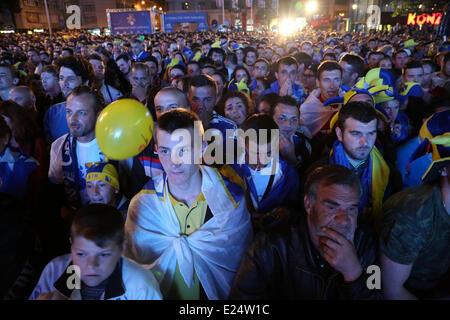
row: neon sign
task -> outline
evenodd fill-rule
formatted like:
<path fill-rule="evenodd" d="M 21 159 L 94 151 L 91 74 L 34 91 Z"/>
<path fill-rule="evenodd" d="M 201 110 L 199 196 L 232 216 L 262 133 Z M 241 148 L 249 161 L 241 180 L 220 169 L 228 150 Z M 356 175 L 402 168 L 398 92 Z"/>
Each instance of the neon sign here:
<path fill-rule="evenodd" d="M 426 23 L 428 23 L 434 25 L 439 25 L 441 22 L 442 17 L 442 13 L 422 14 L 418 16 L 414 13 L 408 13 L 407 25 L 422 25 Z"/>

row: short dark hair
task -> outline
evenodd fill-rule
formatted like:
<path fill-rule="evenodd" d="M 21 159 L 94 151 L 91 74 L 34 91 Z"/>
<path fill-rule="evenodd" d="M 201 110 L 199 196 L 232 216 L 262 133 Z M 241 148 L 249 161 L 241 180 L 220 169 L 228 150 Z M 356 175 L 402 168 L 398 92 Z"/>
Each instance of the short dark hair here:
<path fill-rule="evenodd" d="M 178 129 L 189 129 L 194 128 L 195 121 L 200 121 L 198 116 L 195 112 L 182 108 L 176 108 L 171 110 L 170 110 L 161 114 L 157 121 L 157 126 L 158 130 L 162 130 L 167 132 L 171 134 Z"/>
<path fill-rule="evenodd" d="M 4 64 L 0 64 L 0 68 L 7 68 L 9 70 L 10 74 L 13 79 L 15 78 L 19 78 L 19 73 L 18 69 L 14 65 Z"/>
<path fill-rule="evenodd" d="M 281 103 L 289 106 L 296 107 L 300 114 L 299 106 L 297 100 L 291 96 L 287 95 L 280 97 L 275 103 L 273 108 L 271 108 L 271 115 L 273 116 L 275 112 L 277 105 Z"/>
<path fill-rule="evenodd" d="M 272 140 L 272 130 L 279 129 L 278 126 L 271 116 L 267 114 L 254 114 L 247 118 L 244 122 L 242 126 L 243 131 L 245 132 L 250 129 L 254 129 L 257 134 L 257 144 L 261 143 L 261 138 L 259 134 L 259 130 L 264 129 L 267 133 L 266 143 L 270 143 Z"/>
<path fill-rule="evenodd" d="M 339 70 L 342 76 L 342 69 L 338 63 L 334 61 L 324 61 L 318 66 L 317 73 L 317 79 L 320 79 L 321 74 L 325 71 Z"/>
<path fill-rule="evenodd" d="M 116 59 L 116 62 L 122 59 L 126 61 L 127 62 L 131 60 L 131 59 L 128 54 L 122 53 L 124 54 L 120 54 Z"/>
<path fill-rule="evenodd" d="M 215 89 L 216 95 L 218 91 L 217 83 L 211 76 L 203 74 L 202 74 L 200 75 L 199 75 L 192 77 L 189 83 L 189 87 L 195 87 L 197 88 L 206 86 L 208 87 L 212 87 Z"/>
<path fill-rule="evenodd" d="M 250 52 L 254 52 L 256 56 L 257 57 L 258 57 L 258 53 L 256 49 L 252 47 L 247 47 L 243 49 L 244 53 L 244 61 L 245 59 L 246 58 L 248 53 Z"/>
<path fill-rule="evenodd" d="M 272 111 L 274 108 L 275 104 L 279 101 L 280 97 L 279 95 L 273 92 L 272 92 L 264 95 L 260 98 L 258 104 L 262 102 L 267 102 L 270 106 Z"/>
<path fill-rule="evenodd" d="M 362 77 L 364 72 L 365 65 L 364 61 L 360 56 L 353 54 L 347 53 L 339 60 L 348 63 L 352 68 L 352 72 L 358 74 L 358 77 Z"/>
<path fill-rule="evenodd" d="M 83 82 L 88 81 L 90 86 L 93 81 L 95 77 L 94 69 L 87 59 L 83 57 L 77 56 L 69 56 L 63 57 L 58 59 L 56 63 L 58 67 L 58 73 L 62 67 L 70 69 L 74 72 L 76 76 L 80 76 Z"/>
<path fill-rule="evenodd" d="M 296 65 L 298 68 L 298 63 L 294 56 L 288 55 L 290 56 L 284 56 L 279 59 L 278 60 L 276 63 L 276 71 L 278 72 L 280 65 Z"/>
<path fill-rule="evenodd" d="M 327 60 L 324 58 L 328 57 L 332 59 L 330 60 L 334 60 L 337 61 L 336 55 L 333 53 L 327 53 L 323 55 L 323 60 Z"/>
<path fill-rule="evenodd" d="M 258 58 L 255 62 L 255 63 L 260 62 L 264 62 L 268 67 L 269 68 L 270 68 L 270 64 L 268 60 L 264 58 Z"/>
<path fill-rule="evenodd" d="M 438 69 L 437 68 L 436 62 L 435 64 L 432 59 L 423 59 L 422 61 L 421 59 L 422 65 L 422 66 L 429 65 L 431 68 L 433 73 L 434 72 Z"/>
<path fill-rule="evenodd" d="M 408 69 L 422 68 L 422 62 L 418 60 L 410 60 L 410 61 L 406 63 L 403 69 L 403 73 Z"/>
<path fill-rule="evenodd" d="M 89 60 L 98 60 L 103 62 L 103 60 L 100 55 L 93 53 L 95 54 L 91 54 L 86 58 Z"/>
<path fill-rule="evenodd" d="M 234 53 L 228 53 L 225 59 L 225 60 L 229 60 L 233 65 L 237 65 L 238 61 L 237 59 L 237 55 Z"/>
<path fill-rule="evenodd" d="M 93 89 L 90 87 L 83 85 L 82 85 L 73 89 L 69 96 L 78 96 L 86 94 L 90 96 L 92 98 L 94 111 L 96 113 L 100 112 L 105 106 L 106 105 L 105 100 L 102 94 L 97 90 Z"/>
<path fill-rule="evenodd" d="M 370 58 L 370 56 L 375 55 L 381 55 L 385 56 L 385 54 L 383 52 L 379 51 L 370 51 L 367 57 Z"/>
<path fill-rule="evenodd" d="M 124 241 L 124 223 L 122 214 L 114 207 L 109 205 L 96 203 L 98 204 L 90 204 L 79 209 L 74 216 L 71 227 L 70 234 L 72 239 L 81 236 L 95 243 L 99 248 L 104 248 L 110 240 L 121 246 Z"/>
<path fill-rule="evenodd" d="M 42 73 L 47 73 L 51 74 L 56 78 L 58 79 L 59 77 L 58 71 L 56 67 L 53 65 L 44 65 L 46 66 L 42 67 L 40 75 L 41 74 L 42 76 Z"/>
<path fill-rule="evenodd" d="M 156 66 L 160 65 L 158 63 L 158 59 L 157 61 L 156 57 L 149 55 L 151 56 L 148 56 L 143 59 L 142 58 L 142 62 L 151 62 L 155 63 Z"/>
<path fill-rule="evenodd" d="M 294 55 L 294 56 L 298 64 L 299 65 L 304 64 L 305 68 L 307 68 L 312 62 L 312 57 L 308 54 L 304 52 L 300 52 Z"/>
<path fill-rule="evenodd" d="M 214 62 L 211 58 L 207 57 L 204 57 L 200 58 L 198 62 L 199 62 L 201 68 L 203 68 L 207 66 L 215 67 L 214 66 Z"/>
<path fill-rule="evenodd" d="M 221 55 L 224 61 L 225 57 L 225 55 L 226 55 L 224 50 L 222 48 L 218 48 L 215 47 L 211 48 L 208 52 L 207 58 L 211 58 L 213 53 L 215 52 Z"/>
<path fill-rule="evenodd" d="M 345 129 L 345 122 L 348 118 L 352 118 L 360 122 L 367 123 L 371 122 L 372 120 L 377 119 L 377 114 L 375 109 L 370 103 L 366 102 L 358 101 L 353 101 L 355 102 L 350 102 L 342 106 L 339 112 L 337 123 L 337 125 L 343 133 Z"/>
<path fill-rule="evenodd" d="M 184 75 L 188 74 L 187 73 L 186 67 L 180 64 L 176 64 L 176 65 L 170 67 L 169 70 L 169 74 L 173 69 L 177 69 L 183 72 Z"/>
<path fill-rule="evenodd" d="M 311 201 L 315 201 L 317 196 L 318 189 L 321 184 L 324 186 L 336 185 L 347 186 L 353 188 L 357 188 L 361 197 L 362 192 L 360 180 L 353 170 L 352 170 L 340 165 L 334 164 L 330 165 L 320 166 L 316 168 L 308 174 L 305 184 L 305 194 Z"/>
<path fill-rule="evenodd" d="M 228 80 L 226 74 L 225 76 L 224 72 L 216 70 L 211 76 L 214 75 L 219 75 L 217 76 L 221 77 L 223 83 L 226 84 L 227 84 Z"/>
<path fill-rule="evenodd" d="M 74 53 L 73 49 L 68 47 L 66 47 L 61 50 L 63 51 L 68 51 L 70 54 L 71 55 L 75 54 Z"/>
<path fill-rule="evenodd" d="M 407 52 L 403 49 L 399 49 L 401 50 L 398 50 L 393 53 L 393 58 L 395 59 L 398 54 L 403 53 L 407 54 L 409 56 Z"/>

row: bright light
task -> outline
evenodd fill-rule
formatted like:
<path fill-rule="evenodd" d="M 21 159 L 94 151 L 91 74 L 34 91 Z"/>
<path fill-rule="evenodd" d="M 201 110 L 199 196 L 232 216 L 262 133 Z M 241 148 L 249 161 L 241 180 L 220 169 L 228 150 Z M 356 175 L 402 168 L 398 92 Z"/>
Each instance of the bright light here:
<path fill-rule="evenodd" d="M 357 4 L 353 4 L 352 7 L 353 10 L 356 10 L 358 6 Z"/>
<path fill-rule="evenodd" d="M 145 1 L 141 1 L 141 4 L 144 5 L 145 5 Z"/>
<path fill-rule="evenodd" d="M 159 7 L 159 10 L 162 11 L 162 7 Z"/>
<path fill-rule="evenodd" d="M 282 21 L 279 26 L 279 33 L 285 36 L 289 36 L 290 35 L 294 32 L 295 26 L 295 24 L 293 20 L 291 19 L 286 19 Z"/>
<path fill-rule="evenodd" d="M 308 13 L 312 13 L 316 11 L 318 7 L 317 2 L 313 1 L 311 1 L 306 4 L 306 9 Z"/>

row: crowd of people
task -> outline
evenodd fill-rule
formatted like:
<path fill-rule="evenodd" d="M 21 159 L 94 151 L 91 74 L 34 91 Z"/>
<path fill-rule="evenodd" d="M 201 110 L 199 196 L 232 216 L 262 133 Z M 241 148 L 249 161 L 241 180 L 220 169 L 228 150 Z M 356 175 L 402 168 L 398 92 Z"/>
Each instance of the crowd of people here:
<path fill-rule="evenodd" d="M 0 38 L 0 195 L 1 299 L 153 300 L 298 299 L 450 299 L 450 42 L 425 30 L 397 27 L 392 30 L 367 34 L 326 32 L 308 28 L 288 38 L 271 32 L 206 32 L 141 35 L 94 36 L 80 31 L 54 34 L 6 34 Z M 122 99 L 136 99 L 148 109 L 155 124 L 151 141 L 139 154 L 124 160 L 111 160 L 99 147 L 95 130 L 98 117 L 106 106 Z M 203 141 L 200 145 L 192 139 L 179 140 L 178 128 Z M 373 265 L 378 267 L 373 286 Z"/>

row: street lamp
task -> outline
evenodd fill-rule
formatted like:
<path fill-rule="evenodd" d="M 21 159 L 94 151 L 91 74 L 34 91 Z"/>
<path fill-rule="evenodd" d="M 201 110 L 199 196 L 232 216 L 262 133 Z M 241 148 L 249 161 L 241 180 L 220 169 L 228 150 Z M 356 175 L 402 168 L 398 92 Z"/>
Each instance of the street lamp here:
<path fill-rule="evenodd" d="M 316 1 L 311 1 L 306 4 L 306 9 L 308 13 L 312 13 L 316 11 L 318 7 L 318 5 Z"/>
<path fill-rule="evenodd" d="M 356 10 L 358 6 L 357 4 L 353 4 L 352 7 L 353 10 Z"/>
<path fill-rule="evenodd" d="M 145 1 L 141 1 L 141 4 L 144 5 L 145 5 Z"/>

